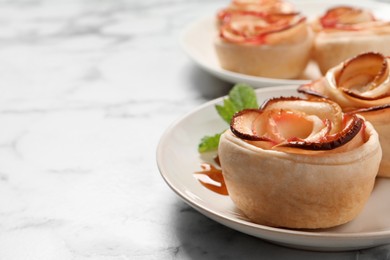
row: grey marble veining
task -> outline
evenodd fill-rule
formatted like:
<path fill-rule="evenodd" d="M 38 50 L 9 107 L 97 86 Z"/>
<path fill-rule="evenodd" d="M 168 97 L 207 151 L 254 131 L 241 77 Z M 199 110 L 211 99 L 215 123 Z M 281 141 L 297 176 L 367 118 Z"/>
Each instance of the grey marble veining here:
<path fill-rule="evenodd" d="M 183 29 L 194 20 L 214 12 L 228 1 L 162 0 L 130 1 L 82 1 L 14 0 L 0 2 L 0 205 L 0 260 L 33 259 L 120 260 L 133 259 L 390 259 L 390 246 L 358 251 L 330 253 L 304 251 L 283 247 L 234 231 L 207 218 L 185 204 L 169 189 L 160 176 L 155 161 L 155 151 L 161 134 L 174 120 L 208 100 L 226 94 L 231 85 L 214 78 L 196 67 L 180 49 L 178 39 Z"/>

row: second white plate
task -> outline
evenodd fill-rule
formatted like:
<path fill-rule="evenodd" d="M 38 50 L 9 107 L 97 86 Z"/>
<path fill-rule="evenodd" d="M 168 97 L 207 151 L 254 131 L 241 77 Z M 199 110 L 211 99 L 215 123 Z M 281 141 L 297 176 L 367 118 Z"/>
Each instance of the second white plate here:
<path fill-rule="evenodd" d="M 315 63 L 311 61 L 300 79 L 289 80 L 251 76 L 226 70 L 220 67 L 214 48 L 213 43 L 214 39 L 217 35 L 217 31 L 215 21 L 215 17 L 206 17 L 190 25 L 184 32 L 181 38 L 181 44 L 184 50 L 196 64 L 213 75 L 219 78 L 232 83 L 242 82 L 247 83 L 255 87 L 263 87 L 279 85 L 298 85 L 306 83 L 313 79 L 318 79 L 321 75 Z M 296 5 L 296 9 L 300 11 L 311 20 L 323 13 L 330 7 L 338 5 L 349 5 L 358 6 L 372 10 L 377 17 L 383 19 L 387 19 L 390 12 L 390 5 L 384 3 L 367 0 L 362 0 L 358 2 L 349 0 L 308 1 L 290 1 Z"/>

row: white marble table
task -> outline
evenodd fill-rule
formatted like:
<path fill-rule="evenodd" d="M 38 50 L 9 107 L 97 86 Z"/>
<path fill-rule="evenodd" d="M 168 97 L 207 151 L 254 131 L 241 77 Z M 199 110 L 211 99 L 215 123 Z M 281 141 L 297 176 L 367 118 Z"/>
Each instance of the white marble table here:
<path fill-rule="evenodd" d="M 227 228 L 208 219 L 182 202 L 165 184 L 158 171 L 155 160 L 156 147 L 163 132 L 175 119 L 210 99 L 225 94 L 231 86 L 209 75 L 196 67 L 179 47 L 178 38 L 183 29 L 195 19 L 211 13 L 228 1 L 165 0 L 85 1 L 14 0 L 0 2 L 0 230 L 0 259 L 56 259 L 99 260 L 154 259 L 390 259 L 390 246 L 352 252 L 325 253 L 303 251 L 281 247 Z"/>

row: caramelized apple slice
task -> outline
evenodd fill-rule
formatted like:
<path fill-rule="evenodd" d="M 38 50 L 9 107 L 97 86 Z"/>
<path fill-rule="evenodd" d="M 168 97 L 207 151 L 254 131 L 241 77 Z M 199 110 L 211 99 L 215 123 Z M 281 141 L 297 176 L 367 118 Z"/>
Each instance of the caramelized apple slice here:
<path fill-rule="evenodd" d="M 335 149 L 346 144 L 356 136 L 360 131 L 364 123 L 363 119 L 354 114 L 342 115 L 340 107 L 335 103 L 326 99 L 306 100 L 294 97 L 284 98 L 277 98 L 271 99 L 264 103 L 261 109 L 250 109 L 244 110 L 234 115 L 230 127 L 233 134 L 240 138 L 248 141 L 254 145 L 264 149 L 280 149 L 284 147 L 291 148 L 298 148 L 304 150 L 328 150 Z M 264 141 L 269 142 L 266 144 L 257 141 Z"/>
<path fill-rule="evenodd" d="M 312 139 L 320 133 L 329 134 L 331 123 L 324 123 L 322 120 L 315 116 L 309 116 L 304 113 L 295 112 L 283 110 L 276 110 L 264 111 L 253 109 L 246 109 L 236 114 L 231 121 L 231 131 L 237 136 L 242 139 L 250 141 L 267 141 L 272 143 L 275 145 L 292 138 L 298 138 L 302 140 L 307 138 Z"/>
<path fill-rule="evenodd" d="M 361 108 L 377 107 L 377 108 L 390 103 L 390 57 L 386 57 L 381 54 L 372 52 L 368 52 L 354 57 L 329 70 L 324 77 L 310 83 L 303 85 L 298 88 L 298 92 L 305 94 L 309 97 L 322 97 L 327 98 L 339 104 L 344 112 L 354 111 Z"/>
<path fill-rule="evenodd" d="M 389 94 L 390 88 L 390 84 L 381 84 L 389 77 L 389 67 L 386 59 L 382 54 L 370 52 L 358 56 L 345 62 L 341 70 L 336 76 L 336 86 L 349 95 L 364 99 L 376 99 Z"/>
<path fill-rule="evenodd" d="M 383 110 L 390 109 L 390 104 L 383 104 L 385 105 L 381 105 L 364 108 L 361 108 L 354 110 L 348 112 L 347 114 L 358 114 L 368 112 L 382 111 Z"/>
<path fill-rule="evenodd" d="M 363 9 L 346 6 L 340 6 L 329 9 L 324 16 L 320 18 L 320 22 L 323 28 L 339 29 L 348 30 L 352 30 L 356 29 L 359 24 L 372 21 L 375 21 L 375 19 L 371 12 Z"/>
<path fill-rule="evenodd" d="M 282 0 L 233 0 L 229 7 L 229 9 L 236 10 L 241 10 L 257 12 L 268 13 L 290 13 L 294 12 L 294 6 L 290 3 L 286 2 Z"/>
<path fill-rule="evenodd" d="M 321 120 L 329 119 L 333 125 L 331 132 L 332 134 L 341 130 L 342 115 L 342 111 L 340 107 L 336 103 L 326 99 L 319 98 L 315 98 L 308 100 L 296 97 L 283 97 L 279 98 L 275 98 L 267 100 L 261 107 L 262 110 L 266 110 L 283 109 L 293 111 L 300 111 L 305 113 L 309 115 L 314 115 L 318 116 Z"/>
<path fill-rule="evenodd" d="M 303 138 L 309 135 L 310 131 L 311 131 L 312 123 L 308 120 L 303 115 L 289 111 L 281 110 L 279 111 L 271 111 L 268 121 L 268 127 L 269 133 L 273 135 L 275 140 L 279 141 L 279 142 L 292 137 L 298 136 Z M 298 124 L 301 126 L 299 128 L 293 127 Z"/>
<path fill-rule="evenodd" d="M 224 18 L 224 22 L 220 28 L 220 37 L 225 40 L 232 43 L 263 44 L 272 44 L 279 41 L 280 39 L 284 40 L 292 38 L 294 39 L 304 37 L 307 32 L 305 22 L 306 18 L 297 13 L 279 14 L 269 14 L 248 12 L 244 12 L 239 15 L 233 15 L 228 18 Z M 280 37 L 277 35 L 281 34 Z"/>
<path fill-rule="evenodd" d="M 217 18 L 220 24 L 227 23 L 236 16 L 252 14 L 260 17 L 266 14 L 297 14 L 293 5 L 284 1 L 278 0 L 233 0 L 230 5 L 226 8 L 218 12 Z"/>
<path fill-rule="evenodd" d="M 335 134 L 330 135 L 326 135 L 320 136 L 319 140 L 312 141 L 302 140 L 295 138 L 289 140 L 285 143 L 278 145 L 280 146 L 293 147 L 308 150 L 331 150 L 339 147 L 347 143 L 355 137 L 360 131 L 364 123 L 363 119 L 356 116 L 356 115 L 352 115 L 346 119 L 347 123 L 346 122 L 345 126 L 342 131 Z"/>
<path fill-rule="evenodd" d="M 244 109 L 233 116 L 230 127 L 231 131 L 237 136 L 242 139 L 253 141 L 269 141 L 269 139 L 263 136 L 264 130 L 254 126 L 254 122 L 257 122 L 259 127 L 264 126 L 263 122 L 258 121 L 262 119 L 261 115 L 263 114 L 261 110 L 255 109 Z"/>
<path fill-rule="evenodd" d="M 326 81 L 324 77 L 321 78 L 308 83 L 302 85 L 298 87 L 297 91 L 300 93 L 308 95 L 311 97 L 322 98 L 328 98 L 326 86 Z"/>

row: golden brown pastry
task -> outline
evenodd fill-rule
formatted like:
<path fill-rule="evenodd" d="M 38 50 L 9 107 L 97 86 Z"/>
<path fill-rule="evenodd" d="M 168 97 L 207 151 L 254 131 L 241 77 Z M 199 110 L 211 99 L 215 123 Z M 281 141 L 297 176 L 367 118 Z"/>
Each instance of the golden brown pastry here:
<path fill-rule="evenodd" d="M 372 191 L 381 158 L 381 150 L 376 132 L 370 123 L 356 115 L 344 115 L 337 104 L 329 100 L 321 99 L 306 100 L 295 98 L 278 98 L 268 102 L 260 109 L 250 109 L 237 113 L 232 120 L 231 129 L 226 131 L 221 137 L 218 152 L 222 170 L 229 194 L 234 203 L 253 222 L 271 226 L 293 228 L 327 228 L 345 223 L 355 218 L 363 208 Z"/>
<path fill-rule="evenodd" d="M 299 92 L 304 93 L 310 96 L 316 96 L 328 98 L 338 103 L 342 108 L 344 112 L 352 114 L 357 113 L 363 116 L 364 118 L 372 123 L 378 133 L 383 152 L 383 157 L 379 172 L 379 176 L 390 177 L 390 72 L 390 59 L 379 53 L 368 52 L 357 56 L 338 65 L 328 71 L 325 77 L 311 83 L 304 85 L 299 88 Z"/>
<path fill-rule="evenodd" d="M 390 55 L 390 23 L 386 21 L 382 21 L 375 18 L 373 14 L 368 10 L 346 6 L 339 6 L 328 10 L 325 14 L 313 23 L 313 28 L 316 34 L 313 51 L 313 57 L 316 61 L 322 73 L 325 74 L 327 70 L 345 60 L 361 53 L 370 51 L 381 52 L 386 55 Z"/>
<path fill-rule="evenodd" d="M 309 60 L 312 43 L 312 32 L 306 22 L 306 18 L 296 13 L 284 14 L 270 14 L 247 13 L 231 15 L 220 27 L 219 34 L 215 41 L 215 47 L 218 59 L 223 69 L 245 74 L 264 77 L 289 79 L 290 78 L 297 78 L 305 68 Z"/>

